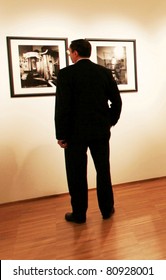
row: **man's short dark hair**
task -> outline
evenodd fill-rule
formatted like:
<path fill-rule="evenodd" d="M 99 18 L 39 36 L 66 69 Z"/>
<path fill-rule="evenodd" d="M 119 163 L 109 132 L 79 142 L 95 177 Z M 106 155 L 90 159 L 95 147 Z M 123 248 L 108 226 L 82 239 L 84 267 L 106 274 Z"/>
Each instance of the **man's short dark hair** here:
<path fill-rule="evenodd" d="M 79 39 L 77 40 L 73 40 L 70 45 L 71 50 L 74 51 L 76 50 L 78 52 L 79 56 L 84 57 L 90 57 L 91 53 L 91 45 L 89 41 L 85 39 Z"/>

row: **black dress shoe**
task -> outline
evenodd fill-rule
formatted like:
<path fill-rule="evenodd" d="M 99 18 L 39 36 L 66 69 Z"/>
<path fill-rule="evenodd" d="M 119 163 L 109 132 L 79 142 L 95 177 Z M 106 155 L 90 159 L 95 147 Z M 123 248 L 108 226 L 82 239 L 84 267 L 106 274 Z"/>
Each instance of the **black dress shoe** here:
<path fill-rule="evenodd" d="M 106 220 L 104 219 L 109 219 L 114 213 L 115 212 L 115 208 L 113 207 L 110 213 L 104 214 L 103 215 L 103 219 Z"/>
<path fill-rule="evenodd" d="M 81 218 L 77 218 L 72 214 L 74 213 L 66 213 L 65 216 L 65 220 L 69 222 L 79 223 L 77 224 L 85 223 L 86 221 L 86 217 Z"/>

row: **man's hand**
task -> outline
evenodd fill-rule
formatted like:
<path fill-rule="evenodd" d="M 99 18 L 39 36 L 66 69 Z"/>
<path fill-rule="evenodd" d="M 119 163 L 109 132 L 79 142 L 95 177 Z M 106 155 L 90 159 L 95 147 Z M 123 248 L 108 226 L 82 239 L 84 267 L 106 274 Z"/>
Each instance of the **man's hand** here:
<path fill-rule="evenodd" d="M 66 149 L 67 147 L 67 142 L 64 140 L 58 140 L 57 142 L 60 146 L 62 148 Z"/>

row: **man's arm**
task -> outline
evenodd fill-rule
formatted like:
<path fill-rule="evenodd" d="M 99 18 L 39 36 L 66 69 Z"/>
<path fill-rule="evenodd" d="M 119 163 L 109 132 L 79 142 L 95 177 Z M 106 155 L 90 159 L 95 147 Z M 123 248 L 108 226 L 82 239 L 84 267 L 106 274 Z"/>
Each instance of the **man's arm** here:
<path fill-rule="evenodd" d="M 64 73 L 63 69 L 59 71 L 59 72 L 57 80 L 56 102 L 55 107 L 55 119 L 56 137 L 57 139 L 63 141 L 67 140 L 69 134 L 71 123 L 71 112 L 72 108 L 71 97 L 71 91 L 69 85 L 68 80 L 64 74 Z"/>
<path fill-rule="evenodd" d="M 113 72 L 109 71 L 110 79 L 110 90 L 109 99 L 111 103 L 110 106 L 110 125 L 112 126 L 116 125 L 116 124 L 118 121 L 119 120 L 122 108 L 122 100 L 120 94 L 120 92 L 118 88 L 117 84 L 112 75 L 112 73 Z"/>

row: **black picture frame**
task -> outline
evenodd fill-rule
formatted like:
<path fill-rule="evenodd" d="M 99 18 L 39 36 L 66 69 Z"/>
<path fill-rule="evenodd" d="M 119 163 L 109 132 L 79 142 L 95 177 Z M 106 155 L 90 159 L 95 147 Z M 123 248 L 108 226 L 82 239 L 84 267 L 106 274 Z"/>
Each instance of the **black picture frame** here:
<path fill-rule="evenodd" d="M 48 38 L 44 37 L 40 38 L 32 37 L 17 37 L 7 36 L 7 46 L 9 69 L 9 76 L 11 93 L 11 97 L 23 97 L 46 96 L 56 95 L 56 83 L 58 71 L 62 68 L 68 66 L 68 57 L 66 52 L 68 45 L 68 38 Z"/>
<path fill-rule="evenodd" d="M 136 54 L 136 40 L 130 39 L 132 40 L 116 39 L 103 39 L 85 38 L 92 44 L 92 49 L 91 60 L 96 63 L 104 66 L 111 69 L 114 77 L 117 82 L 120 92 L 134 92 L 138 91 L 137 73 Z"/>

